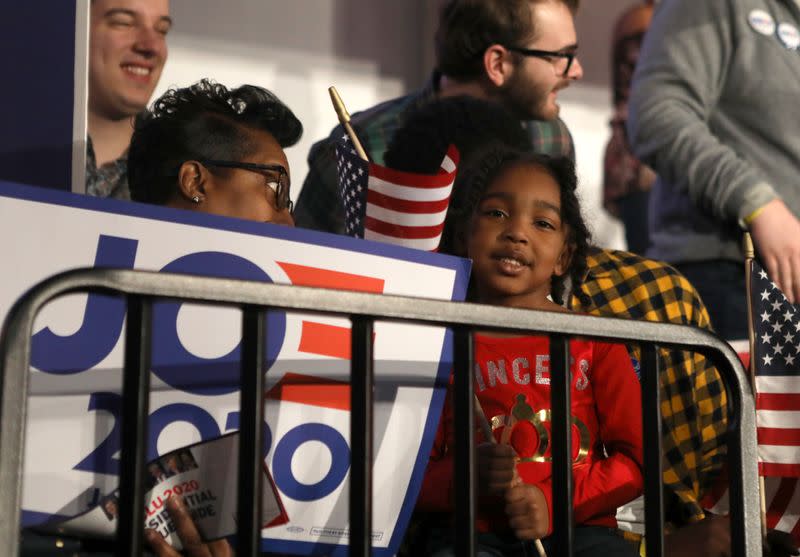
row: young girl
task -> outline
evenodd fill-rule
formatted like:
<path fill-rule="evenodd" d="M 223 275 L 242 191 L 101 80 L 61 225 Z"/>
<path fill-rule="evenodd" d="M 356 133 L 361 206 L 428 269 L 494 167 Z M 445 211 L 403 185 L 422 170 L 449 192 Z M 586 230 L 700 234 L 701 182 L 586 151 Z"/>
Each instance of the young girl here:
<path fill-rule="evenodd" d="M 470 297 L 472 301 L 509 307 L 555 311 L 569 311 L 560 305 L 566 275 L 578 282 L 584 270 L 589 235 L 580 213 L 574 168 L 570 160 L 498 150 L 480 161 L 475 170 L 458 181 L 450 212 L 442 250 L 472 258 L 473 270 Z M 552 522 L 552 480 L 548 440 L 550 408 L 549 341 L 546 336 L 516 335 L 485 331 L 475 334 L 475 390 L 498 442 L 482 444 L 479 449 L 479 544 L 486 555 L 536 555 L 532 540 L 542 538 L 547 549 Z M 642 490 L 642 444 L 640 387 L 625 346 L 575 338 L 570 341 L 571 394 L 573 422 L 573 456 L 575 540 L 576 555 L 637 555 L 633 548 L 614 531 L 616 508 L 638 496 Z M 418 505 L 421 510 L 452 511 L 452 458 L 448 448 L 452 440 L 452 409 L 448 400 Z"/>

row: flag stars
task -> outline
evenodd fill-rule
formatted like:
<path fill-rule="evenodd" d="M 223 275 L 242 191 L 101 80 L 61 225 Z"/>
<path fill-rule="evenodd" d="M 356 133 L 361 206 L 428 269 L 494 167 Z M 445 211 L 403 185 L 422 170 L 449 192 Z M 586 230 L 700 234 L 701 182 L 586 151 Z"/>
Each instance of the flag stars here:
<path fill-rule="evenodd" d="M 762 342 L 769 345 L 771 341 L 771 336 L 769 333 L 765 332 L 762 336 Z"/>
<path fill-rule="evenodd" d="M 769 322 L 769 318 L 770 316 L 769 314 L 765 309 L 764 312 L 760 315 L 762 322 Z"/>
<path fill-rule="evenodd" d="M 348 235 L 359 238 L 363 238 L 364 214 L 365 202 L 363 192 L 367 190 L 366 184 L 360 185 L 368 178 L 369 174 L 364 162 L 359 159 L 352 147 L 352 141 L 346 134 L 341 136 L 344 143 L 340 142 L 336 147 L 336 161 L 339 186 L 339 196 L 342 202 L 345 216 L 345 229 Z"/>
<path fill-rule="evenodd" d="M 775 300 L 777 301 L 772 302 L 771 306 L 773 310 L 773 311 L 777 312 L 780 308 L 781 307 L 781 303 L 779 300 Z"/>
<path fill-rule="evenodd" d="M 769 293 L 770 294 L 768 290 L 765 290 L 761 292 L 761 300 L 764 301 L 768 301 L 769 297 Z"/>
<path fill-rule="evenodd" d="M 759 272 L 759 275 L 761 279 L 768 280 L 768 276 L 765 270 L 763 269 L 762 268 Z"/>
<path fill-rule="evenodd" d="M 764 365 L 771 365 L 773 357 L 768 354 L 765 354 L 763 357 L 763 361 Z"/>
<path fill-rule="evenodd" d="M 785 361 L 787 365 L 793 365 L 796 357 L 790 354 L 785 356 Z"/>
<path fill-rule="evenodd" d="M 771 324 L 770 325 L 775 333 L 779 333 L 781 330 L 782 325 L 776 322 Z"/>
<path fill-rule="evenodd" d="M 782 354 L 783 349 L 783 345 L 779 344 L 781 343 L 775 343 L 777 344 L 773 348 L 776 354 Z"/>
<path fill-rule="evenodd" d="M 787 309 L 783 315 L 784 319 L 784 322 L 788 322 L 792 321 L 793 317 L 794 317 L 791 311 L 792 310 Z"/>
<path fill-rule="evenodd" d="M 790 331 L 787 331 L 784 336 L 784 339 L 787 344 L 788 344 L 792 343 L 794 334 Z"/>

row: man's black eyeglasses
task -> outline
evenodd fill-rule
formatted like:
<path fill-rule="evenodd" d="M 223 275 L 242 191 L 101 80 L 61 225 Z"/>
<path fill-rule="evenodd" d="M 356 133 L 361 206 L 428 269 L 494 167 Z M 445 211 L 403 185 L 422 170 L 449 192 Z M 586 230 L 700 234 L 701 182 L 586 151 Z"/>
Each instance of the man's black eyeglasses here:
<path fill-rule="evenodd" d="M 554 63 L 556 59 L 566 59 L 566 65 L 561 76 L 566 78 L 578 53 L 574 51 L 569 52 L 559 51 L 551 51 L 532 49 L 517 47 L 505 47 L 507 50 L 527 56 L 535 57 L 544 59 Z"/>
<path fill-rule="evenodd" d="M 276 209 L 279 211 L 286 209 L 291 213 L 293 212 L 293 203 L 290 197 L 290 183 L 287 171 L 282 165 L 269 165 L 253 163 L 205 159 L 198 161 L 207 166 L 211 166 L 227 168 L 235 168 L 260 173 L 265 177 L 267 187 L 274 191 Z"/>

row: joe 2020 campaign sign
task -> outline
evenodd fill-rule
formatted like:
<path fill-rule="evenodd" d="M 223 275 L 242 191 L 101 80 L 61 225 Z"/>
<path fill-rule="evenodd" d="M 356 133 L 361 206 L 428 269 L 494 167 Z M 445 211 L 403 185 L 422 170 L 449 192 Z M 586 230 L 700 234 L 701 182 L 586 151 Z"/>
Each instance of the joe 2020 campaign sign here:
<path fill-rule="evenodd" d="M 443 299 L 462 299 L 465 293 L 469 262 L 460 259 L 337 236 L 139 204 L 92 198 L 0 182 L 0 253 L 4 269 L 0 299 L 0 317 L 4 318 L 13 302 L 37 281 L 67 269 L 86 266 L 129 268 L 197 274 Z M 120 298 L 85 293 L 66 297 L 47 305 L 34 326 L 29 416 L 25 457 L 23 522 L 30 525 L 83 513 L 116 489 L 119 466 L 119 411 L 125 306 Z M 265 403 L 266 461 L 288 522 L 263 530 L 264 547 L 277 552 L 346 554 L 348 540 L 349 416 L 349 321 L 340 317 L 274 312 L 269 315 Z M 449 334 L 441 328 L 378 322 L 375 329 L 376 388 L 373 543 L 379 556 L 395 553 L 419 490 L 444 395 L 433 383 L 445 384 L 450 371 Z M 238 428 L 238 369 L 241 313 L 234 309 L 163 302 L 154 307 L 154 317 L 148 459 L 188 445 L 222 436 Z"/>

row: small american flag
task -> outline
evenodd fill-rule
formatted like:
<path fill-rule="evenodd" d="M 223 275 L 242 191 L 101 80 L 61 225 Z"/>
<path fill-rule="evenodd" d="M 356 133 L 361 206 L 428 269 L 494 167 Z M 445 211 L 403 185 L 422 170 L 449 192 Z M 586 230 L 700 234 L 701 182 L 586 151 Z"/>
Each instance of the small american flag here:
<path fill-rule="evenodd" d="M 750 285 L 754 340 L 754 350 L 750 357 L 755 374 L 757 431 L 760 475 L 764 476 L 766 515 L 766 528 L 790 533 L 797 544 L 800 540 L 800 307 L 791 305 L 775 284 L 771 282 L 765 270 L 752 260 Z M 726 514 L 729 508 L 727 470 L 704 500 L 705 508 L 717 514 Z"/>
<path fill-rule="evenodd" d="M 397 171 L 360 159 L 345 135 L 336 147 L 339 194 L 344 206 L 346 233 L 352 236 L 434 252 L 439 245 L 458 163 L 458 152 L 454 146 L 450 146 L 436 175 L 426 175 Z"/>
<path fill-rule="evenodd" d="M 766 522 L 767 528 L 783 531 L 791 534 L 796 543 L 800 542 L 800 487 L 798 478 L 778 477 L 764 477 L 765 486 Z M 705 508 L 715 514 L 727 514 L 729 510 L 729 493 L 727 489 L 728 477 L 726 472 L 720 479 L 711 494 L 707 494 L 703 502 Z"/>
<path fill-rule="evenodd" d="M 754 338 L 754 351 L 752 355 L 752 364 L 755 371 L 756 394 L 757 430 L 760 474 L 765 476 L 800 477 L 800 306 L 792 305 L 759 265 L 753 260 L 751 270 L 751 297 Z"/>

